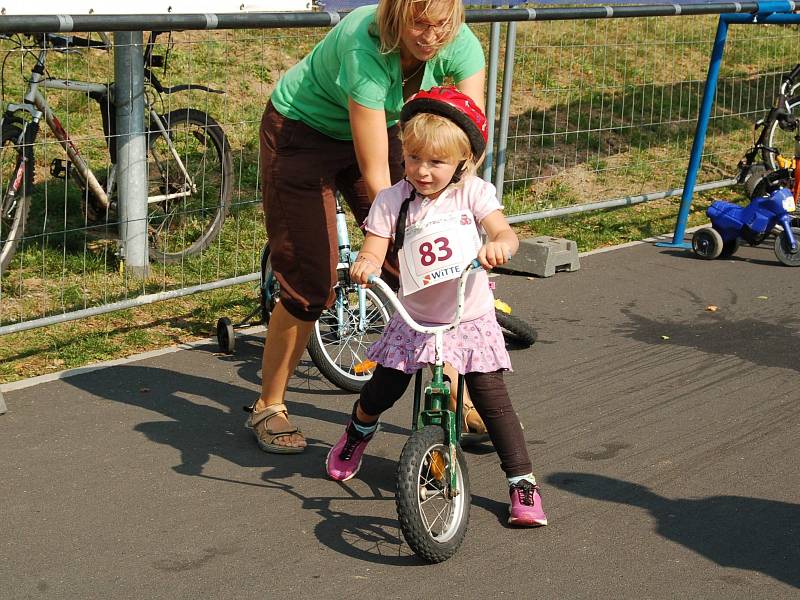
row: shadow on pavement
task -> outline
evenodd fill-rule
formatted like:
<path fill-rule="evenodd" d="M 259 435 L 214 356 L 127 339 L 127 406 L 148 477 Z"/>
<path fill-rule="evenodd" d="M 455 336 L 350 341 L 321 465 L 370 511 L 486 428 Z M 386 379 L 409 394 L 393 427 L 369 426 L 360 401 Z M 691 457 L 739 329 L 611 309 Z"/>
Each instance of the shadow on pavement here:
<path fill-rule="evenodd" d="M 635 312 L 632 304 L 621 311 L 630 322 L 617 328 L 613 333 L 627 336 L 634 340 L 652 345 L 664 344 L 662 336 L 668 335 L 668 343 L 698 350 L 707 354 L 732 355 L 756 365 L 800 370 L 800 363 L 794 353 L 786 350 L 797 347 L 797 332 L 800 325 L 800 319 L 794 316 L 783 317 L 781 325 L 749 318 L 726 318 L 725 313 L 709 312 L 699 318 L 694 315 L 684 322 L 659 318 L 653 319 Z"/>
<path fill-rule="evenodd" d="M 142 433 L 151 441 L 173 447 L 181 453 L 181 463 L 172 467 L 174 471 L 187 475 L 200 475 L 210 456 L 215 455 L 243 467 L 259 467 L 265 464 L 265 454 L 254 444 L 251 432 L 243 426 L 247 415 L 241 408 L 254 400 L 254 393 L 251 389 L 208 377 L 176 372 L 168 369 L 134 365 L 118 366 L 73 377 L 67 380 L 72 385 L 101 398 L 146 409 L 169 418 L 137 423 L 133 429 Z M 291 402 L 289 414 L 344 426 L 347 416 L 340 410 L 299 402 Z M 408 436 L 408 429 L 386 424 L 383 430 Z M 327 453 L 327 446 L 309 437 L 309 450 L 322 447 Z M 206 402 L 193 401 L 192 397 L 210 400 Z M 308 456 L 308 451 L 299 456 Z"/>
<path fill-rule="evenodd" d="M 594 474 L 570 472 L 552 473 L 547 479 L 548 483 L 583 497 L 629 505 L 647 510 L 657 522 L 656 529 L 659 534 L 696 552 L 722 566 L 759 572 L 796 587 L 800 587 L 800 545 L 797 538 L 800 533 L 800 505 L 744 496 L 714 496 L 698 499 L 671 499 L 658 495 L 643 485 Z"/>

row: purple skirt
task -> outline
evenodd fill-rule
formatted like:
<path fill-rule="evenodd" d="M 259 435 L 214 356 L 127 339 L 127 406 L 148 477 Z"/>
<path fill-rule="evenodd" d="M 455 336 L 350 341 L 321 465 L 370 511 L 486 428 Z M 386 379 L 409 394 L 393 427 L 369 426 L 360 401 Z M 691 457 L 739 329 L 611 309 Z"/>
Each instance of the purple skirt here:
<path fill-rule="evenodd" d="M 444 334 L 443 355 L 444 362 L 449 363 L 461 374 L 475 372 L 486 373 L 501 370 L 511 370 L 511 363 L 500 327 L 493 310 L 476 319 L 460 323 L 458 327 Z M 435 362 L 434 336 L 430 334 L 422 334 L 410 328 L 399 314 L 394 314 L 382 335 L 368 350 L 367 357 L 385 367 L 412 373 Z"/>

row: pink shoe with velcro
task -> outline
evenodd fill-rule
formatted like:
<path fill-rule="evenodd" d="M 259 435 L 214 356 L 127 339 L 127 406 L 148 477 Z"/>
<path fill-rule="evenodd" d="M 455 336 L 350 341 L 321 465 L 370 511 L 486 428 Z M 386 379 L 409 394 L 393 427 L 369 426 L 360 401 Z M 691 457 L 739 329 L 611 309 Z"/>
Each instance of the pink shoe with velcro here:
<path fill-rule="evenodd" d="M 511 502 L 509 509 L 510 513 L 508 523 L 512 525 L 534 527 L 547 525 L 548 521 L 542 507 L 542 501 L 539 491 L 539 486 L 526 480 L 522 480 L 510 486 L 509 490 Z"/>

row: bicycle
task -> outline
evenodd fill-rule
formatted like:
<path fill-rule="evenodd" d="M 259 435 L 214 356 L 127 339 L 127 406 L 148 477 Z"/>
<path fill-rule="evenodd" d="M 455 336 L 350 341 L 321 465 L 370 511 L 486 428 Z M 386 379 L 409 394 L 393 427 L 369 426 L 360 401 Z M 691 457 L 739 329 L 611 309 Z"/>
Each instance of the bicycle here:
<path fill-rule="evenodd" d="M 464 293 L 467 278 L 472 271 L 481 267 L 477 259 L 473 259 L 463 270 L 459 279 L 456 315 L 451 323 L 433 327 L 420 325 L 409 315 L 389 286 L 377 276 L 370 276 L 369 283 L 378 287 L 409 326 L 421 333 L 434 334 L 435 358 L 432 379 L 422 392 L 422 369 L 416 373 L 412 418 L 412 433 L 404 446 L 398 463 L 396 504 L 401 530 L 407 543 L 416 554 L 431 562 L 439 563 L 453 556 L 463 541 L 467 529 L 471 501 L 469 477 L 466 462 L 459 443 L 462 425 L 464 376 L 459 373 L 456 412 L 449 410 L 450 390 L 444 379 L 443 347 L 444 333 L 457 327 L 463 315 Z"/>
<path fill-rule="evenodd" d="M 4 36 L 36 57 L 22 102 L 7 104 L 2 119 L 0 157 L 0 184 L 2 188 L 0 207 L 0 274 L 9 264 L 23 235 L 32 200 L 35 165 L 34 149 L 42 118 L 66 153 L 68 160 L 54 159 L 49 170 L 52 177 L 74 179 L 87 196 L 84 211 L 88 221 L 104 219 L 107 224 L 116 209 L 116 185 L 115 108 L 113 84 L 60 79 L 48 75 L 46 65 L 48 51 L 71 52 L 79 48 L 110 49 L 106 41 L 44 33 Z M 163 96 L 186 90 L 198 90 L 210 93 L 225 93 L 199 84 L 163 86 L 153 71 L 156 67 L 166 67 L 166 55 L 154 55 L 153 50 L 159 32 L 151 32 L 144 50 L 145 110 L 148 157 L 148 238 L 150 259 L 164 263 L 175 263 L 206 248 L 219 233 L 230 206 L 232 189 L 232 157 L 229 143 L 220 125 L 206 112 L 191 108 L 181 108 L 160 114 L 155 107 L 163 104 Z M 81 92 L 96 102 L 100 108 L 105 139 L 112 163 L 103 186 L 49 105 L 39 88 Z M 37 52 L 29 51 L 23 37 L 30 37 Z"/>
<path fill-rule="evenodd" d="M 314 364 L 323 376 L 336 386 L 348 392 L 358 392 L 371 377 L 376 364 L 366 358 L 366 349 L 379 338 L 391 318 L 385 299 L 375 290 L 363 288 L 350 280 L 349 271 L 357 255 L 351 248 L 345 214 L 340 196 L 337 192 L 336 200 L 337 244 L 339 251 L 339 260 L 337 266 L 337 282 L 334 288 L 335 299 L 331 308 L 325 310 L 315 324 L 307 346 L 307 350 Z M 268 325 L 272 311 L 279 300 L 280 284 L 272 271 L 268 243 L 261 252 L 261 273 L 259 289 L 259 305 L 239 323 L 235 324 L 227 317 L 220 318 L 217 323 L 217 339 L 220 350 L 226 353 L 233 353 L 235 346 L 235 329 L 248 326 Z M 259 320 L 252 321 L 257 314 L 261 314 Z"/>
<path fill-rule="evenodd" d="M 756 122 L 754 131 L 760 131 L 752 146 L 739 163 L 737 181 L 744 186 L 746 194 L 750 199 L 767 195 L 781 187 L 789 187 L 797 200 L 800 190 L 800 171 L 795 167 L 800 156 L 800 134 L 796 112 L 800 109 L 800 63 L 783 78 L 778 95 L 766 116 Z M 781 148 L 791 147 L 795 152 L 790 158 L 782 154 Z M 790 134 L 793 139 L 790 143 L 786 136 Z"/>

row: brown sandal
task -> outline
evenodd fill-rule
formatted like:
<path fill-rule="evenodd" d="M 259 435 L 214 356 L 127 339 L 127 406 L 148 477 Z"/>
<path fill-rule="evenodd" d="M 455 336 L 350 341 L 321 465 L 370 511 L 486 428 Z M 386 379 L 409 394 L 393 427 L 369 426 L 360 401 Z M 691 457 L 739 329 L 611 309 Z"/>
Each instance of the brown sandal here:
<path fill-rule="evenodd" d="M 281 454 L 294 454 L 303 452 L 306 447 L 288 446 L 274 443 L 277 438 L 297 434 L 303 436 L 301 429 L 295 428 L 283 431 L 276 431 L 270 430 L 267 426 L 268 421 L 277 414 L 283 414 L 288 421 L 289 416 L 285 404 L 274 404 L 267 406 L 264 410 L 255 412 L 255 403 L 251 406 L 244 409 L 251 413 L 244 426 L 252 429 L 260 448 L 266 452 Z"/>
<path fill-rule="evenodd" d="M 485 442 L 489 440 L 488 431 L 483 421 L 471 401 L 463 401 L 462 431 L 460 441 L 461 445 L 471 445 Z"/>

